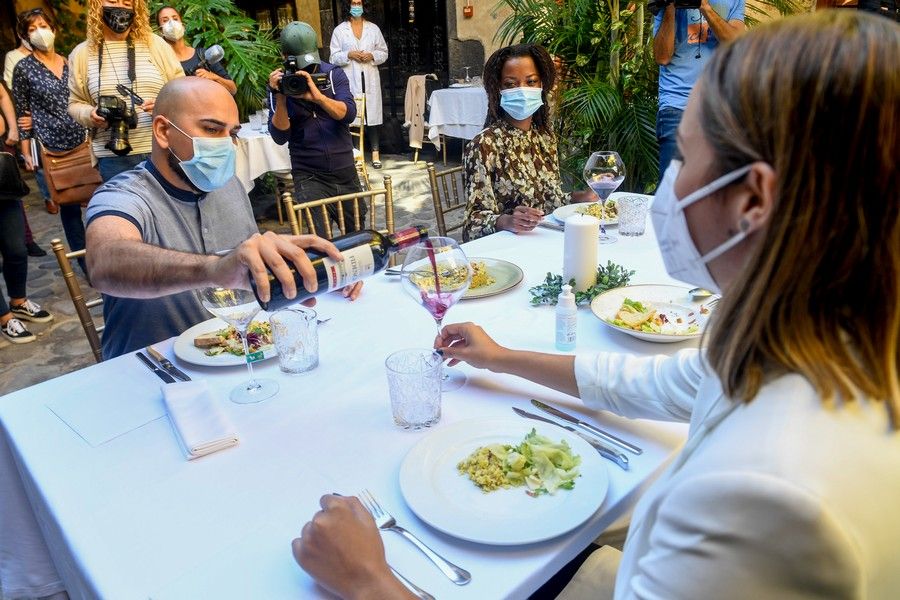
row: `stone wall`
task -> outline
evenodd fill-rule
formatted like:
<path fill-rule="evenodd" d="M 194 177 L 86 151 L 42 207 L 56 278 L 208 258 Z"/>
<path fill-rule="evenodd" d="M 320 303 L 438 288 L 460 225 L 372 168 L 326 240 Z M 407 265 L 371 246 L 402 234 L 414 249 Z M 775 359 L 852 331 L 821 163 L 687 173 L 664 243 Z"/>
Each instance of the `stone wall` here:
<path fill-rule="evenodd" d="M 502 45 L 493 39 L 501 23 L 512 11 L 506 7 L 495 10 L 496 0 L 468 0 L 474 9 L 474 17 L 466 19 L 463 15 L 463 9 L 467 0 L 447 0 L 448 43 L 449 59 L 449 75 L 451 79 L 461 78 L 465 74 L 463 66 L 473 67 L 470 71 L 471 76 L 481 75 L 484 63 L 488 56 Z"/>

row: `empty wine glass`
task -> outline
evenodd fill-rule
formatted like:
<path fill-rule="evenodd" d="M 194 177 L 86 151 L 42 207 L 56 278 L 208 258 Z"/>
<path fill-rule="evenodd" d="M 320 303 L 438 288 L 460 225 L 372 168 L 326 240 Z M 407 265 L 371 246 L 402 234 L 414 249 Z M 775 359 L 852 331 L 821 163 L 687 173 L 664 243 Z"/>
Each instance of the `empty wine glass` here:
<path fill-rule="evenodd" d="M 470 76 L 470 69 L 473 67 L 468 66 L 464 66 L 465 73 L 465 77 L 464 81 L 466 84 L 470 84 L 472 80 Z"/>
<path fill-rule="evenodd" d="M 230 398 L 233 402 L 242 404 L 259 402 L 275 395 L 279 390 L 278 382 L 268 379 L 255 379 L 251 363 L 259 357 L 250 353 L 247 337 L 247 329 L 252 320 L 261 309 L 252 291 L 240 289 L 214 288 L 200 289 L 200 297 L 204 308 L 236 329 L 241 339 L 250 379 L 247 383 L 237 386 L 230 392 Z"/>
<path fill-rule="evenodd" d="M 468 258 L 454 239 L 447 237 L 432 237 L 421 242 L 408 250 L 401 271 L 401 280 L 406 291 L 430 313 L 436 322 L 438 335 L 440 334 L 442 323 L 447 311 L 465 294 L 471 282 L 473 271 Z M 467 377 L 457 369 L 444 369 L 442 391 L 452 391 L 464 385 Z"/>
<path fill-rule="evenodd" d="M 609 197 L 624 181 L 626 173 L 624 164 L 618 152 L 606 151 L 593 152 L 586 162 L 583 172 L 583 177 L 590 188 L 599 196 L 602 209 L 603 218 L 599 221 L 601 225 L 600 244 L 606 244 L 616 242 L 617 238 L 608 234 L 605 228 L 606 214 L 606 202 Z"/>

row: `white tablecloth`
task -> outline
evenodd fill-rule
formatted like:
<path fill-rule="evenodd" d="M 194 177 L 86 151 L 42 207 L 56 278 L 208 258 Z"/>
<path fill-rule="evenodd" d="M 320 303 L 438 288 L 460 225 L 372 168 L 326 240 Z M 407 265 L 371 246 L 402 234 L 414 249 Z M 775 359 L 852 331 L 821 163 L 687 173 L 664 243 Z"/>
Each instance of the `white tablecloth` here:
<path fill-rule="evenodd" d="M 432 318 L 405 294 L 398 279 L 379 274 L 368 281 L 362 297 L 352 304 L 334 294 L 319 299 L 318 313 L 333 320 L 320 327 L 320 367 L 296 378 L 280 374 L 276 359 L 256 364 L 257 375 L 278 379 L 282 390 L 276 397 L 256 405 L 235 405 L 226 400 L 229 389 L 247 378 L 245 367 L 218 368 L 177 365 L 194 378 L 206 378 L 240 433 L 239 446 L 192 462 L 185 460 L 161 406 L 160 382 L 130 354 L 0 398 L 0 558 L 0 575 L 6 583 L 29 573 L 35 585 L 52 585 L 56 574 L 40 561 L 47 547 L 71 598 L 318 598 L 327 596 L 291 559 L 290 541 L 317 509 L 319 495 L 332 491 L 350 495 L 368 487 L 396 517 L 438 551 L 473 573 L 471 584 L 457 588 L 408 543 L 393 533 L 383 535 L 390 564 L 438 598 L 525 598 L 629 508 L 641 490 L 669 460 L 687 432 L 683 425 L 630 421 L 604 413 L 586 417 L 645 448 L 627 473 L 609 463 L 610 491 L 601 508 L 584 526 L 560 538 L 524 547 L 502 548 L 464 542 L 430 529 L 405 506 L 398 484 L 398 469 L 407 451 L 430 432 L 404 432 L 392 424 L 383 361 L 389 353 L 400 348 L 429 346 L 435 332 Z M 493 298 L 463 302 L 450 310 L 448 321 L 478 321 L 501 343 L 524 349 L 553 352 L 554 309 L 529 306 L 528 288 L 541 282 L 548 271 L 561 271 L 563 233 L 542 229 L 516 236 L 503 231 L 463 246 L 469 255 L 508 259 L 522 266 L 527 276 L 517 289 Z M 462 390 L 444 394 L 441 426 L 465 419 L 511 415 L 510 406 L 526 407 L 533 397 L 583 410 L 575 399 L 519 379 L 463 367 L 470 381 Z M 633 283 L 669 283 L 650 229 L 648 235 L 600 247 L 600 262 L 611 259 L 637 271 Z M 653 345 L 607 329 L 585 308 L 578 315 L 578 350 L 620 350 L 641 353 L 673 353 L 686 344 Z M 60 418 L 78 421 L 78 406 L 95 414 L 92 436 L 83 438 Z M 172 358 L 172 339 L 156 346 Z"/>
<path fill-rule="evenodd" d="M 428 121 L 429 127 L 428 136 L 432 143 L 439 147 L 440 135 L 455 137 L 470 140 L 483 129 L 487 113 L 488 100 L 484 87 L 478 86 L 469 87 L 440 89 L 433 91 L 429 99 L 430 112 Z"/>
<path fill-rule="evenodd" d="M 243 125 L 238 135 L 237 153 L 236 157 L 235 174 L 248 192 L 254 187 L 254 179 L 268 172 L 277 171 L 290 171 L 291 167 L 288 144 L 280 146 L 273 141 L 269 134 L 253 130 L 248 122 Z"/>

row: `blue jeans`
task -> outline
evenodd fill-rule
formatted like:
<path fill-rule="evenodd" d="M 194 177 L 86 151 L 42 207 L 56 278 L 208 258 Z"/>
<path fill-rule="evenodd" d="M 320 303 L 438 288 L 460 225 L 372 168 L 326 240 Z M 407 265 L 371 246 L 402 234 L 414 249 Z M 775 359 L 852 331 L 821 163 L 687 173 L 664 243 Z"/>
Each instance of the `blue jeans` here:
<path fill-rule="evenodd" d="M 41 195 L 43 200 L 47 201 L 51 199 L 49 191 L 44 175 L 43 169 L 39 169 L 35 171 L 35 179 Z"/>
<path fill-rule="evenodd" d="M 677 130 L 683 114 L 683 110 L 670 107 L 661 107 L 657 114 L 656 133 L 659 146 L 659 182 L 661 182 L 665 172 L 675 153 L 677 148 L 676 137 Z"/>
<path fill-rule="evenodd" d="M 124 156 L 104 157 L 98 159 L 98 169 L 104 182 L 108 181 L 118 174 L 132 169 L 140 163 L 151 158 L 149 153 L 134 153 Z"/>

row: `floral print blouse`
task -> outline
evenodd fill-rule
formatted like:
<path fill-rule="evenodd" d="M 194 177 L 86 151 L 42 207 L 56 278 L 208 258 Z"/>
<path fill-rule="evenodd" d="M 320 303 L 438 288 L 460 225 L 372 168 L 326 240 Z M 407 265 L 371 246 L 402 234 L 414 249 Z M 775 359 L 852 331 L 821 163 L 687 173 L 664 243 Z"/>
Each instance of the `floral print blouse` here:
<path fill-rule="evenodd" d="M 561 206 L 571 202 L 570 194 L 564 193 L 561 188 L 556 138 L 552 133 L 541 132 L 536 127 L 524 132 L 503 120 L 484 129 L 467 145 L 464 157 L 464 181 L 467 198 L 467 204 L 463 232 L 464 242 L 496 232 L 496 219 L 503 214 L 511 214 L 518 205 L 542 209 L 546 215 Z"/>
<path fill-rule="evenodd" d="M 85 140 L 85 129 L 74 120 L 68 113 L 69 90 L 68 86 L 69 68 L 66 62 L 60 79 L 32 54 L 20 61 L 14 69 L 13 82 L 13 100 L 18 118 L 30 112 L 33 122 L 32 130 L 26 131 L 20 130 L 21 139 L 37 138 L 47 149 L 58 151 L 73 150 Z"/>

